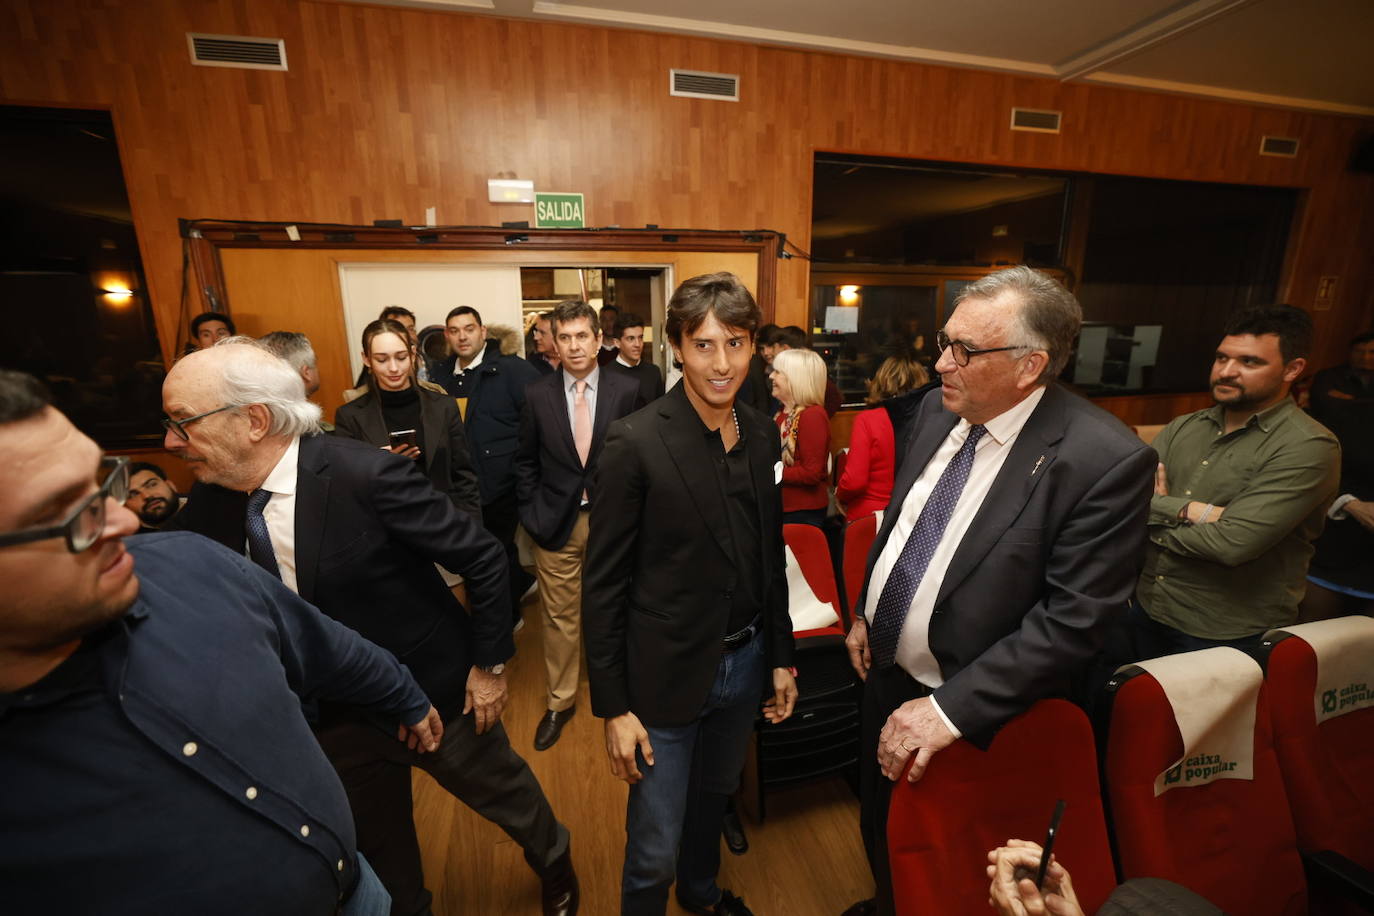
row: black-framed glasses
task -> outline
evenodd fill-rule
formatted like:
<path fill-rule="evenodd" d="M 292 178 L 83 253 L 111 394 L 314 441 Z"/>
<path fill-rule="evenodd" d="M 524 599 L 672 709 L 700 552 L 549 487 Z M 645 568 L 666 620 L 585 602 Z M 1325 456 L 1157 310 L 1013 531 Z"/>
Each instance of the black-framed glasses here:
<path fill-rule="evenodd" d="M 101 458 L 100 470 L 104 477 L 98 491 L 83 501 L 64 521 L 55 526 L 28 529 L 0 534 L 0 547 L 5 547 L 63 536 L 70 552 L 79 553 L 87 549 L 99 539 L 105 529 L 107 501 L 111 499 L 122 505 L 128 496 L 129 476 L 129 458 L 120 456 Z"/>
<path fill-rule="evenodd" d="M 943 329 L 936 333 L 936 342 L 940 352 L 949 349 L 956 364 L 961 367 L 967 366 L 973 356 L 1006 351 L 1025 349 L 1034 349 L 1022 345 L 1018 345 L 988 348 L 974 348 L 969 346 L 961 340 L 951 340 Z"/>
<path fill-rule="evenodd" d="M 204 413 L 180 420 L 165 417 L 161 422 L 165 429 L 172 432 L 183 441 L 189 442 L 189 434 L 184 427 L 192 423 L 219 412 L 231 409 L 240 405 L 226 405 Z"/>

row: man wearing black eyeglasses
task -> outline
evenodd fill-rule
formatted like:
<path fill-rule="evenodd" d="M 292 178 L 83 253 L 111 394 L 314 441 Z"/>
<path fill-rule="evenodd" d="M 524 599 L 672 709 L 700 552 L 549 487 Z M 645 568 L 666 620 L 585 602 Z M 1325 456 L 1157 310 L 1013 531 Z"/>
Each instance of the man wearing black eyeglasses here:
<path fill-rule="evenodd" d="M 122 504 L 129 491 L 129 466 L 125 458 L 102 458 L 98 447 L 49 404 L 46 391 L 30 376 L 0 369 L 0 465 L 25 484 L 0 490 L 0 769 L 4 782 L 0 837 L 0 880 L 6 912 L 147 912 L 218 914 L 388 914 L 389 898 L 357 850 L 345 791 L 300 712 L 302 700 L 328 699 L 366 708 L 413 744 L 432 750 L 443 733 L 439 715 L 411 676 L 389 654 L 321 614 L 242 557 L 191 534 L 152 533 L 127 542 L 138 521 Z"/>
<path fill-rule="evenodd" d="M 511 746 L 500 718 L 506 702 L 505 662 L 514 654 L 506 555 L 501 543 L 439 492 L 413 461 L 355 440 L 318 434 L 319 408 L 306 399 L 299 373 L 253 340 L 233 339 L 181 359 L 168 374 L 163 387 L 167 448 L 187 462 L 198 482 L 172 524 L 213 538 L 250 558 L 332 618 L 394 653 L 435 701 L 444 721 L 445 739 L 437 754 L 414 755 L 369 721 L 324 706 L 316 734 L 344 780 L 357 825 L 359 846 L 395 899 L 395 914 L 422 914 L 430 910 L 412 814 L 411 769 L 420 768 L 516 840 L 541 881 L 546 916 L 573 916 L 579 904 L 567 829 L 558 822 L 533 772 Z M 463 576 L 472 607 L 468 614 L 441 577 L 435 564 Z"/>
<path fill-rule="evenodd" d="M 887 863 L 886 814 L 892 782 L 903 777 L 915 783 L 938 752 L 961 738 L 985 749 L 998 729 L 1043 697 L 1069 694 L 1098 650 L 1111 617 L 1124 615 L 1141 560 L 1156 456 L 1119 421 L 1053 383 L 1073 349 L 1082 314 L 1074 296 L 1049 276 L 1020 266 L 991 274 L 965 288 L 938 339 L 941 388 L 926 395 L 914 417 L 888 507 L 873 547 L 848 644 L 852 665 L 865 682 L 861 718 L 861 828 L 875 879 L 876 899 L 857 903 L 845 916 L 893 912 L 892 891 Z"/>

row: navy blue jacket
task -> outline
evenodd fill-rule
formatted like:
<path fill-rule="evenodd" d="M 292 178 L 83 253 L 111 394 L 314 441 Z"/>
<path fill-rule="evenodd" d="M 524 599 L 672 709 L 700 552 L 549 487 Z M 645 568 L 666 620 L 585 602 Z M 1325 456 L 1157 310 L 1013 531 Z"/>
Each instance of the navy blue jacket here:
<path fill-rule="evenodd" d="M 393 656 L 328 618 L 245 558 L 191 533 L 150 533 L 127 541 L 140 585 L 139 599 L 123 616 L 84 641 L 83 648 L 47 676 L 15 694 L 0 694 L 0 885 L 6 912 L 261 914 L 332 914 L 357 879 L 354 826 L 344 789 L 302 715 L 301 701 L 324 700 L 367 707 L 393 735 L 398 722 L 416 723 L 430 706 L 420 688 Z"/>
<path fill-rule="evenodd" d="M 518 445 L 520 417 L 525 403 L 525 387 L 541 375 L 527 359 L 512 355 L 501 355 L 499 340 L 488 340 L 482 361 L 477 368 L 477 377 L 469 393 L 466 411 L 463 418 L 471 453 L 476 466 L 483 506 L 514 493 L 516 482 L 513 457 Z M 433 366 L 432 380 L 457 397 L 454 369 L 457 356 L 451 356 Z"/>

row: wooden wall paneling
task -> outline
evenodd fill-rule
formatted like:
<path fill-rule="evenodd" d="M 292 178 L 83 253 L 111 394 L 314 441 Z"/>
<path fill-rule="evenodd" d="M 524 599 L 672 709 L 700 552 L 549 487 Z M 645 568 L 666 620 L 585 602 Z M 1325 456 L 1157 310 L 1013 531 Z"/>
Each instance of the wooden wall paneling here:
<path fill-rule="evenodd" d="M 113 110 L 160 333 L 173 335 L 180 280 L 179 217 L 366 223 L 384 216 L 422 223 L 425 207 L 436 206 L 440 223 L 491 224 L 529 216 L 529 209 L 486 202 L 485 179 L 510 171 L 547 189 L 585 192 L 589 225 L 775 228 L 809 248 L 811 158 L 817 149 L 985 164 L 1308 188 L 1306 228 L 1291 260 L 1291 302 L 1311 308 L 1319 276 L 1340 275 L 1343 293 L 1332 310 L 1318 315 L 1318 361 L 1331 361 L 1368 310 L 1374 223 L 1359 216 L 1371 201 L 1371 176 L 1349 174 L 1345 163 L 1371 121 L 997 73 L 578 25 L 316 0 L 73 0 L 11 0 L 0 8 L 0 97 L 7 103 L 92 105 Z M 188 62 L 184 34 L 189 31 L 283 37 L 292 69 L 283 73 L 195 67 Z M 670 98 L 663 72 L 673 66 L 741 74 L 741 102 Z M 778 264 L 778 321 L 795 322 L 805 318 L 808 266 L 797 258 Z M 1064 133 L 1044 135 L 1008 131 L 1006 110 L 1014 104 L 1062 110 Z M 1303 149 L 1292 161 L 1255 154 L 1262 132 L 1298 137 Z"/>

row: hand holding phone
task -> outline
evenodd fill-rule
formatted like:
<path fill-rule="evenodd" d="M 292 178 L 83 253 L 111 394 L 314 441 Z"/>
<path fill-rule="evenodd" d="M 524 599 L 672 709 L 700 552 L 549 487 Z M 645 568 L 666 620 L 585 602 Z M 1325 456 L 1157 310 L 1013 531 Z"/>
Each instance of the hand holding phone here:
<path fill-rule="evenodd" d="M 421 453 L 417 443 L 418 436 L 415 429 L 389 431 L 389 439 L 391 444 L 389 450 L 396 454 L 413 459 L 418 459 Z"/>
<path fill-rule="evenodd" d="M 1066 805 L 1066 801 L 1059 799 L 1057 803 L 1052 816 L 1042 848 L 1040 860 L 1034 875 L 1035 884 L 1037 889 L 1043 889 L 1045 877 L 1052 856 L 1053 846 Z M 1017 867 L 1015 875 L 1016 881 L 1033 877 L 1029 868 Z"/>

